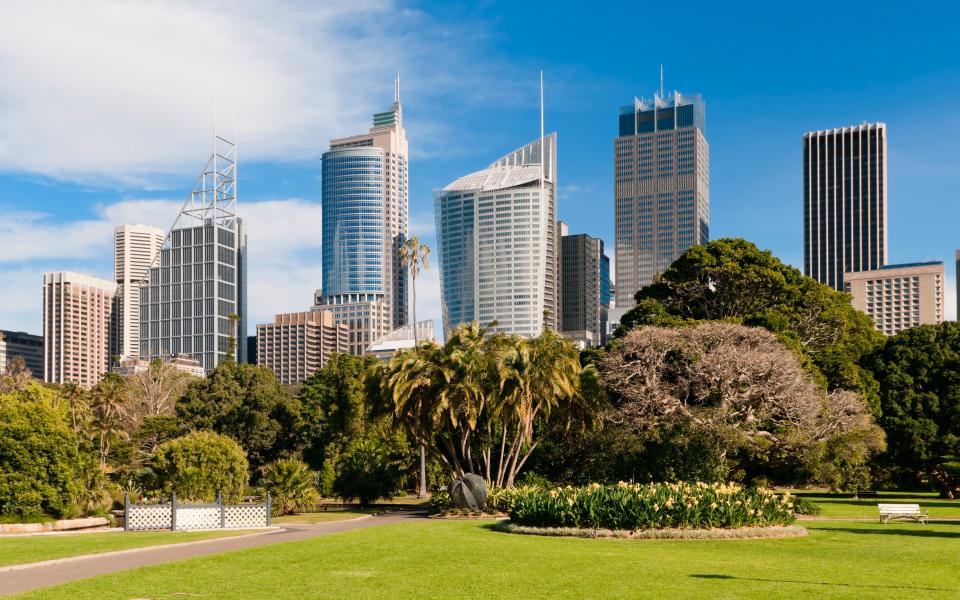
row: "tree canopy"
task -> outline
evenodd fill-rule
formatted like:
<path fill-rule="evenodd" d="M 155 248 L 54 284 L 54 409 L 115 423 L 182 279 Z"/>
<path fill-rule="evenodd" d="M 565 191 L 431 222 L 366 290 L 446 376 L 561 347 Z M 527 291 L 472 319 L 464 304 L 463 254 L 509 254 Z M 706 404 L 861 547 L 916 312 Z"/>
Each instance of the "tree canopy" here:
<path fill-rule="evenodd" d="M 924 325 L 906 330 L 890 338 L 865 361 L 880 384 L 881 425 L 887 433 L 889 444 L 885 459 L 900 480 L 915 483 L 918 478 L 930 479 L 948 497 L 960 496 L 960 381 L 960 322 L 945 322 L 937 325 Z"/>
<path fill-rule="evenodd" d="M 859 358 L 882 343 L 883 336 L 876 332 L 870 318 L 852 307 L 848 295 L 833 290 L 783 263 L 770 252 L 760 250 L 753 244 L 740 238 L 724 238 L 690 248 L 667 269 L 655 283 L 638 291 L 636 297 L 638 304 L 622 318 L 617 337 L 640 325 L 676 326 L 698 321 L 729 321 L 768 329 L 799 354 L 812 373 L 823 379 L 830 390 L 847 389 L 861 393 L 876 411 L 877 386 L 871 375 L 858 364 Z"/>

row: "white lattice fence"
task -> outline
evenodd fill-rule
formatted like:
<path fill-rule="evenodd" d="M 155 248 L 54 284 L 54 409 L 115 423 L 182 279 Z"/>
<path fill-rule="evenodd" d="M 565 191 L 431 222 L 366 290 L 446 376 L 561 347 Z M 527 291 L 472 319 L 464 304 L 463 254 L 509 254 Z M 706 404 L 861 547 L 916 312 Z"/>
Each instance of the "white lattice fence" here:
<path fill-rule="evenodd" d="M 185 505 L 176 507 L 176 530 L 186 530 L 217 529 L 221 527 L 221 507 L 216 505 Z"/>
<path fill-rule="evenodd" d="M 269 522 L 267 518 L 267 509 L 265 504 L 244 504 L 240 505 L 228 505 L 224 507 L 224 528 L 255 528 L 268 526 Z"/>
<path fill-rule="evenodd" d="M 129 530 L 136 530 L 171 529 L 171 504 L 161 504 L 159 505 L 128 505 L 126 513 L 125 528 Z"/>

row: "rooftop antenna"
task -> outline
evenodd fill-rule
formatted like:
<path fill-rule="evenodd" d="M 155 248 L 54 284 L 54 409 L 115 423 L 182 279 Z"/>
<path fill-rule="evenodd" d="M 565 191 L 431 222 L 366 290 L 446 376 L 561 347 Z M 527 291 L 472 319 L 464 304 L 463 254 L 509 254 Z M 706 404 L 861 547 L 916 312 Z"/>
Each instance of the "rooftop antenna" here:
<path fill-rule="evenodd" d="M 398 71 L 395 82 L 395 103 L 399 104 L 400 100 L 400 75 Z"/>
<path fill-rule="evenodd" d="M 543 72 L 541 69 L 540 74 L 540 149 L 541 155 L 540 159 L 541 167 L 540 179 L 541 195 L 542 200 L 543 188 L 543 181 L 545 174 L 545 163 L 546 155 L 544 143 L 544 103 L 543 80 Z"/>
<path fill-rule="evenodd" d="M 663 65 L 661 62 L 660 67 L 660 96 L 661 100 L 663 99 L 664 95 L 664 78 Z"/>

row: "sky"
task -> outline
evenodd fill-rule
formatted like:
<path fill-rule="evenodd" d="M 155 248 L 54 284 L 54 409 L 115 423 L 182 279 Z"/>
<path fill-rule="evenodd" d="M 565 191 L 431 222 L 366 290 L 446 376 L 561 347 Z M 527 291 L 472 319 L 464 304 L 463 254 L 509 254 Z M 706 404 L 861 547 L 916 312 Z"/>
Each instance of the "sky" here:
<path fill-rule="evenodd" d="M 602 237 L 613 255 L 613 147 L 619 106 L 657 91 L 661 64 L 667 90 L 703 94 L 710 151 L 711 238 L 743 236 L 799 268 L 802 264 L 801 144 L 804 132 L 882 120 L 888 126 L 889 258 L 891 263 L 942 259 L 946 263 L 947 318 L 956 318 L 954 252 L 960 245 L 960 107 L 960 56 L 955 45 L 960 6 L 948 2 L 924 7 L 922 15 L 891 2 L 720 3 L 392 2 L 388 0 L 236 2 L 205 1 L 68 2 L 7 0 L 0 4 L 0 329 L 41 332 L 41 276 L 45 271 L 70 270 L 112 278 L 112 230 L 121 223 L 146 223 L 168 229 L 210 153 L 212 128 L 238 142 L 238 208 L 249 225 L 249 325 L 271 321 L 275 313 L 308 309 L 320 282 L 320 158 L 330 139 L 367 131 L 372 113 L 389 108 L 398 72 L 410 151 L 410 230 L 435 246 L 432 192 L 539 136 L 538 71 L 544 71 L 546 129 L 558 133 L 558 214 L 570 231 Z M 418 318 L 440 317 L 440 295 L 435 259 L 418 280 Z"/>

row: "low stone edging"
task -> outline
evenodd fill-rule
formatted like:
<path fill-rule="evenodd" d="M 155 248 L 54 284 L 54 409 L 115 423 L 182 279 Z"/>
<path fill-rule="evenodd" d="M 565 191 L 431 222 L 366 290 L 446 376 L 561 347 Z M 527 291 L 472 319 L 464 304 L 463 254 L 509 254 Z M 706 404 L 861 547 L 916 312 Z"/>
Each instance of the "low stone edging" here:
<path fill-rule="evenodd" d="M 516 534 L 565 537 L 624 539 L 664 539 L 687 540 L 746 539 L 771 539 L 803 536 L 809 533 L 807 529 L 798 525 L 761 527 L 748 527 L 733 529 L 653 529 L 632 531 L 628 530 L 593 529 L 546 527 L 533 527 L 517 525 L 507 521 L 501 521 L 495 526 L 497 530 Z"/>
<path fill-rule="evenodd" d="M 110 520 L 104 517 L 89 517 L 83 518 L 60 520 L 48 522 L 36 523 L 10 524 L 0 524 L 0 534 L 10 534 L 39 533 L 53 531 L 62 531 L 84 529 L 107 526 L 110 525 Z"/>

